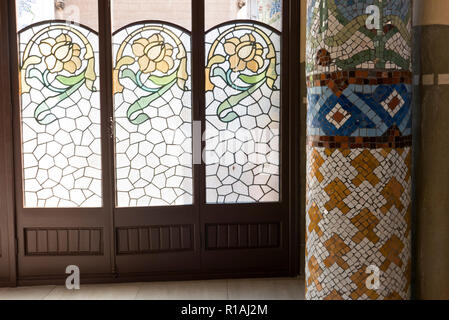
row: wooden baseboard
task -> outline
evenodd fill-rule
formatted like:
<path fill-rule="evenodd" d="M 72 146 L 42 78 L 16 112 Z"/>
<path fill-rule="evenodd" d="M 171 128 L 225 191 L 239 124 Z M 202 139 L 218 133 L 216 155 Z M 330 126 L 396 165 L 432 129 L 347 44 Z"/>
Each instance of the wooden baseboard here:
<path fill-rule="evenodd" d="M 241 272 L 237 273 L 233 272 L 221 273 L 216 273 L 212 272 L 208 273 L 201 272 L 183 273 L 169 273 L 165 272 L 160 274 L 154 273 L 148 274 L 144 273 L 116 275 L 110 274 L 95 274 L 82 276 L 81 281 L 81 285 L 86 284 L 99 284 L 116 283 L 139 282 L 178 281 L 201 280 L 228 279 L 251 278 L 292 277 L 296 276 L 285 270 L 277 270 L 279 271 L 265 272 Z M 65 277 L 48 275 L 50 276 L 46 276 L 26 277 L 18 279 L 17 285 L 20 286 L 57 285 L 65 285 Z M 14 284 L 4 286 L 15 286 L 15 282 Z M 2 287 L 2 283 L 0 281 L 0 287 Z"/>
<path fill-rule="evenodd" d="M 16 282 L 14 281 L 4 280 L 6 281 L 0 280 L 0 288 L 5 287 L 16 287 Z"/>

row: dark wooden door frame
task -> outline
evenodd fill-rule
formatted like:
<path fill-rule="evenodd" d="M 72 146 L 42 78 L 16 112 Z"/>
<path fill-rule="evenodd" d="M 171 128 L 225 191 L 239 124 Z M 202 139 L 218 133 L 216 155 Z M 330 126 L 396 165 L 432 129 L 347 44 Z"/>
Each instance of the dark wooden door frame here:
<path fill-rule="evenodd" d="M 288 22 L 284 23 L 285 30 L 288 30 L 288 41 L 289 45 L 287 49 L 289 58 L 288 62 L 289 82 L 288 94 L 289 104 L 288 126 L 289 144 L 289 161 L 290 172 L 288 185 L 290 197 L 289 205 L 290 225 L 290 275 L 298 275 L 300 270 L 299 266 L 303 261 L 303 257 L 300 256 L 299 243 L 300 237 L 304 236 L 303 232 L 300 228 L 300 195 L 301 191 L 299 174 L 300 166 L 305 165 L 300 162 L 300 153 L 299 155 L 300 145 L 300 112 L 299 108 L 300 104 L 299 85 L 303 78 L 300 74 L 300 26 L 301 8 L 300 1 L 294 0 L 289 0 L 288 5 L 289 9 L 288 14 Z"/>
<path fill-rule="evenodd" d="M 13 137 L 12 105 L 11 100 L 9 53 L 9 35 L 7 31 L 9 26 L 8 5 L 6 1 L 1 1 L 0 6 L 0 38 L 0 77 L 0 86 L 1 90 L 0 95 L 0 286 L 12 286 L 16 285 L 16 246 L 14 198 L 14 182 Z"/>
<path fill-rule="evenodd" d="M 287 195 L 284 202 L 289 212 L 289 265 L 286 273 L 272 275 L 294 275 L 298 274 L 299 258 L 298 240 L 300 235 L 299 226 L 299 159 L 298 155 L 299 145 L 299 95 L 297 87 L 299 83 L 299 28 L 300 6 L 297 0 L 283 0 L 283 30 L 282 34 L 283 44 L 282 66 L 283 78 L 286 84 L 283 91 L 282 134 L 290 137 L 284 146 L 282 165 L 286 165 L 286 174 L 282 183 L 283 193 Z M 17 75 L 10 73 L 10 83 L 1 82 L 1 87 L 5 88 L 12 83 L 12 95 L 2 95 L 0 114 L 4 115 L 0 120 L 4 140 L 1 147 L 7 151 L 0 156 L 0 179 L 4 178 L 11 184 L 1 184 L 0 188 L 6 189 L 5 198 L 9 244 L 10 283 L 16 283 L 16 262 L 14 258 L 15 248 L 15 231 L 13 166 L 18 160 L 13 160 L 12 123 L 13 105 L 18 111 L 19 100 L 17 82 Z M 102 94 L 101 98 L 102 114 L 102 134 L 106 136 L 111 134 L 110 119 L 112 115 L 112 84 L 111 67 L 112 63 L 111 46 L 110 7 L 109 0 L 98 0 L 99 10 L 100 76 Z M 205 123 L 204 98 L 204 33 L 204 0 L 192 0 L 192 55 L 193 63 L 192 74 L 194 85 L 192 95 L 194 113 L 193 119 L 202 121 L 204 129 Z M 104 281 L 114 281 L 116 249 L 114 226 L 113 201 L 115 192 L 114 187 L 114 167 L 112 161 L 103 161 L 103 170 L 108 182 L 103 183 L 104 203 L 108 202 L 112 205 L 108 209 L 109 215 L 110 236 L 107 238 L 111 270 L 110 274 L 92 280 L 93 282 Z M 14 0 L 1 1 L 1 17 L 9 20 L 0 20 L 3 26 L 1 35 L 2 43 L 7 44 L 14 43 L 16 38 Z M 16 70 L 17 61 L 14 65 L 14 56 L 18 56 L 14 45 L 1 46 L 5 54 L 10 55 L 12 64 L 8 67 L 6 60 L 0 64 L 2 75 L 9 74 L 11 70 Z M 205 202 L 205 179 L 197 179 L 194 185 L 196 204 Z M 113 139 L 103 139 L 103 157 L 114 158 Z M 212 278 L 213 274 L 203 275 L 176 275 L 176 279 L 191 278 Z M 193 169 L 204 173 L 205 167 L 203 163 Z M 154 275 L 155 277 L 145 277 L 149 279 L 166 279 L 171 277 Z M 118 281 L 136 280 L 134 277 L 130 278 L 124 277 Z M 42 279 L 29 283 L 33 284 L 42 283 Z M 203 245 L 205 235 L 201 234 L 201 245 Z M 15 173 L 21 174 L 20 164 Z M 5 178 L 1 174 L 4 167 Z M 241 276 L 252 276 L 246 273 Z M 204 226 L 202 220 L 199 225 Z M 9 34 L 3 30 L 9 30 Z M 13 101 L 12 105 L 8 100 Z"/>

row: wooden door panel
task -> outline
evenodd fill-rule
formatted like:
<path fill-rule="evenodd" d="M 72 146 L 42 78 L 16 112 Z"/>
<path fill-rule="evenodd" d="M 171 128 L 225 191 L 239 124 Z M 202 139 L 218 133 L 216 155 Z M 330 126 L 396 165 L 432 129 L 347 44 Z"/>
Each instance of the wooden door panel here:
<path fill-rule="evenodd" d="M 66 267 L 72 264 L 80 267 L 81 275 L 88 274 L 107 274 L 112 272 L 110 240 L 111 234 L 108 222 L 104 217 L 103 209 L 89 209 L 84 212 L 79 212 L 80 209 L 68 209 L 64 212 L 58 209 L 36 209 L 26 212 L 22 212 L 18 218 L 19 260 L 18 271 L 21 278 L 49 275 L 64 277 Z"/>
<path fill-rule="evenodd" d="M 278 271 L 287 271 L 289 259 L 288 252 L 281 236 L 283 233 L 283 225 L 278 222 L 265 222 L 239 223 L 233 222 L 232 224 L 220 223 L 211 223 L 205 224 L 205 248 L 202 254 L 202 262 L 203 270 L 211 272 L 231 272 L 238 273 L 244 271 L 256 271 L 259 273 Z"/>
<path fill-rule="evenodd" d="M 65 277 L 65 270 L 68 265 L 76 265 L 80 268 L 81 276 L 96 274 L 110 274 L 112 269 L 111 264 L 110 230 L 107 226 L 107 221 L 103 219 L 102 209 L 88 210 L 88 212 L 76 212 L 80 209 L 69 209 L 65 212 L 58 210 L 37 209 L 31 212 L 24 212 L 19 216 L 18 225 L 19 253 L 19 261 L 18 270 L 20 278 L 24 279 L 38 276 L 47 275 Z"/>
<path fill-rule="evenodd" d="M 200 267 L 200 251 L 198 216 L 194 206 L 185 206 L 173 207 L 128 208 L 117 208 L 115 215 L 116 260 L 119 276 L 128 276 L 133 273 L 168 272 L 177 272 L 184 273 L 198 271 Z"/>
<path fill-rule="evenodd" d="M 289 227 L 288 215 L 281 204 L 273 203 L 266 204 L 226 205 L 206 205 L 202 217 L 202 223 L 204 230 L 204 248 L 202 254 L 202 265 L 204 270 L 230 272 L 236 273 L 246 270 L 260 273 L 281 272 L 287 272 L 289 261 L 289 245 L 288 241 L 289 233 Z"/>
<path fill-rule="evenodd" d="M 158 225 L 135 227 L 126 227 L 116 228 L 117 250 L 117 255 L 144 254 L 169 252 L 194 251 L 194 226 L 186 224 L 184 225 L 174 225 L 156 226 Z"/>
<path fill-rule="evenodd" d="M 168 22 L 156 21 L 135 21 L 114 31 L 112 37 L 114 56 L 113 66 L 114 72 L 115 174 L 116 206 L 114 215 L 115 227 L 116 264 L 119 276 L 127 276 L 131 273 L 170 272 L 189 272 L 199 270 L 200 264 L 198 204 L 194 204 L 194 186 L 199 177 L 194 175 L 194 168 L 192 158 L 192 130 L 193 124 L 191 58 L 191 32 L 183 27 Z M 165 62 L 161 62 L 160 69 L 148 68 L 141 62 L 147 58 L 140 58 L 144 49 L 149 48 L 154 41 L 158 41 L 164 47 L 168 69 L 161 68 Z M 127 7 L 127 2 L 115 1 L 118 6 Z M 129 77 L 136 78 L 135 82 L 129 81 Z"/>
<path fill-rule="evenodd" d="M 222 223 L 213 223 L 205 224 L 205 250 L 236 249 L 250 249 L 281 248 L 280 236 L 282 230 L 281 229 L 281 224 L 277 222 L 259 223 L 237 223 L 233 222 L 232 224 Z"/>
<path fill-rule="evenodd" d="M 236 274 L 243 272 L 270 275 L 274 274 L 285 275 L 289 273 L 290 255 L 289 175 L 289 145 L 288 124 L 289 120 L 288 85 L 288 55 L 286 51 L 288 41 L 286 25 L 274 27 L 256 20 L 230 20 L 216 26 L 208 25 L 209 30 L 205 32 L 206 84 L 204 111 L 202 115 L 206 128 L 205 163 L 202 168 L 204 187 L 201 208 L 201 225 L 204 236 L 202 252 L 202 271 Z M 243 47 L 245 42 L 253 46 L 256 63 L 236 61 L 239 46 Z M 288 21 L 288 6 L 283 6 L 282 21 Z M 212 6 L 206 6 L 206 22 L 208 11 L 213 12 Z M 223 54 L 225 59 L 216 59 Z M 227 74 L 227 78 L 218 75 Z"/>

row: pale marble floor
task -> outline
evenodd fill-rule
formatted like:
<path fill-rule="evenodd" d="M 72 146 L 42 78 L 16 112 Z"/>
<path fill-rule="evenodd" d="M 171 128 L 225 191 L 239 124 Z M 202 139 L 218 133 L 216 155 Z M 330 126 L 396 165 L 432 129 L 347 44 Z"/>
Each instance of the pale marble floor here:
<path fill-rule="evenodd" d="M 130 300 L 247 300 L 268 300 L 272 299 L 287 300 L 304 300 L 304 280 L 297 278 L 270 278 L 268 279 L 243 279 L 221 280 L 195 281 L 171 282 L 132 283 L 114 284 L 82 285 L 80 290 L 70 291 L 61 286 L 44 286 L 9 288 L 0 288 L 0 300 L 25 300 L 29 299 L 36 300 Z"/>

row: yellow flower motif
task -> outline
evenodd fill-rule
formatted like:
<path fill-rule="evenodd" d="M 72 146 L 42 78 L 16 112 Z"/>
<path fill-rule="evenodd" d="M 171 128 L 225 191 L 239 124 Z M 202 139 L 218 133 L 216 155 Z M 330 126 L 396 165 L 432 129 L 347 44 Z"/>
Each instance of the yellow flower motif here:
<path fill-rule="evenodd" d="M 229 39 L 225 42 L 224 47 L 226 52 L 229 56 L 229 60 L 231 69 L 236 72 L 245 70 L 247 68 L 253 72 L 257 72 L 264 65 L 264 61 L 262 57 L 263 52 L 263 48 L 261 44 L 257 42 L 252 34 L 249 33 L 244 35 L 239 39 L 234 37 Z"/>
<path fill-rule="evenodd" d="M 159 34 L 153 34 L 149 39 L 141 38 L 135 41 L 132 47 L 133 52 L 136 57 L 138 57 L 138 61 L 140 69 L 144 74 L 153 72 L 157 70 L 163 73 L 168 73 L 168 71 L 174 67 L 174 61 L 172 57 L 173 53 L 173 46 L 165 42 L 164 38 Z"/>
<path fill-rule="evenodd" d="M 39 45 L 39 49 L 41 53 L 45 58 L 45 62 L 49 71 L 52 73 L 57 73 L 65 70 L 72 74 L 76 72 L 81 67 L 82 63 L 79 57 L 81 50 L 80 46 L 77 44 L 72 42 L 72 39 L 69 35 L 61 34 L 56 39 L 52 38 L 47 38 L 41 41 Z"/>

